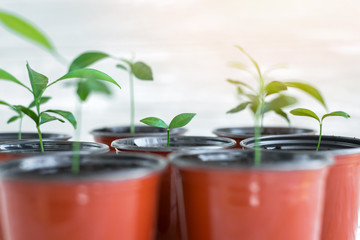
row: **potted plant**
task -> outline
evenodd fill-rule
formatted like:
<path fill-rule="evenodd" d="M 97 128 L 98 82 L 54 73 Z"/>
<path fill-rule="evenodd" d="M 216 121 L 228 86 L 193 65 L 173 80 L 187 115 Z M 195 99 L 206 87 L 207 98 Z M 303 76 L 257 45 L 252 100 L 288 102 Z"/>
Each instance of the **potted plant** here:
<path fill-rule="evenodd" d="M 150 240 L 154 238 L 159 179 L 167 163 L 161 158 L 156 156 L 133 154 L 80 154 L 80 173 L 73 174 L 72 169 L 73 153 L 62 153 L 61 154 L 41 155 L 3 163 L 0 167 L 2 194 L 1 208 L 3 213 L 5 239 L 62 239 L 66 236 L 68 240 L 90 239 L 123 240 Z"/>
<path fill-rule="evenodd" d="M 134 152 L 147 154 L 149 153 L 167 157 L 170 153 L 184 150 L 217 149 L 223 149 L 233 147 L 236 143 L 234 140 L 226 138 L 216 137 L 192 136 L 170 136 L 169 133 L 171 129 L 186 126 L 192 119 L 195 115 L 195 113 L 182 113 L 173 118 L 169 125 L 162 120 L 155 117 L 149 117 L 143 119 L 140 121 L 151 126 L 163 128 L 168 134 L 163 137 L 142 137 L 118 139 L 112 142 L 112 146 L 116 149 L 117 152 Z M 178 218 L 178 213 L 174 177 L 171 166 L 169 166 L 162 177 L 161 182 L 159 202 L 158 222 L 157 229 L 157 240 L 164 240 L 168 239 L 177 240 L 181 239 Z"/>
<path fill-rule="evenodd" d="M 262 135 L 289 134 L 314 134 L 314 130 L 310 129 L 287 127 L 277 127 L 263 126 L 264 115 L 272 111 L 286 120 L 290 125 L 290 121 L 283 109 L 296 103 L 297 99 L 292 96 L 284 94 L 288 88 L 295 88 L 310 95 L 326 108 L 326 105 L 319 91 L 314 87 L 309 84 L 297 81 L 281 81 L 270 79 L 271 72 L 284 66 L 278 64 L 264 71 L 260 67 L 255 59 L 242 48 L 238 46 L 236 46 L 251 62 L 257 73 L 253 73 L 251 69 L 244 64 L 237 62 L 231 63 L 231 66 L 244 72 L 248 73 L 258 81 L 258 89 L 253 88 L 252 86 L 243 81 L 228 79 L 228 82 L 236 86 L 238 95 L 241 99 L 241 103 L 227 112 L 227 113 L 232 114 L 237 113 L 249 108 L 253 114 L 255 118 L 258 114 L 259 118 L 254 120 L 259 123 L 261 127 L 260 130 Z M 214 130 L 213 133 L 218 136 L 234 138 L 238 143 L 243 139 L 254 136 L 254 129 L 253 125 L 248 127 L 241 127 L 219 128 Z"/>
<path fill-rule="evenodd" d="M 344 239 L 356 239 L 356 233 L 358 226 L 359 191 L 360 165 L 360 139 L 337 136 L 327 136 L 317 135 L 308 136 L 281 135 L 277 136 L 265 136 L 260 138 L 258 142 L 261 148 L 263 148 L 278 152 L 299 152 L 310 153 L 318 150 L 321 155 L 330 155 L 335 159 L 334 164 L 330 167 L 325 192 L 325 201 L 321 234 L 321 240 Z M 348 118 L 348 114 L 342 111 L 338 111 L 326 114 L 321 119 L 312 111 L 305 109 L 297 109 L 290 111 L 296 115 L 300 115 L 314 118 L 319 121 L 320 129 L 320 133 L 322 133 L 322 123 L 325 118 L 331 116 L 340 116 Z M 255 144 L 253 138 L 242 140 L 241 145 L 245 148 L 254 148 Z"/>
<path fill-rule="evenodd" d="M 174 170 L 179 208 L 181 233 L 184 239 L 191 240 L 203 239 L 222 240 L 236 240 L 241 239 L 252 240 L 256 239 L 277 240 L 314 240 L 319 239 L 321 224 L 322 211 L 327 168 L 331 161 L 327 156 L 310 153 L 297 153 L 262 151 L 260 165 L 254 163 L 255 151 L 249 150 L 231 149 L 233 150 L 209 151 L 191 151 L 171 154 L 169 158 Z"/>

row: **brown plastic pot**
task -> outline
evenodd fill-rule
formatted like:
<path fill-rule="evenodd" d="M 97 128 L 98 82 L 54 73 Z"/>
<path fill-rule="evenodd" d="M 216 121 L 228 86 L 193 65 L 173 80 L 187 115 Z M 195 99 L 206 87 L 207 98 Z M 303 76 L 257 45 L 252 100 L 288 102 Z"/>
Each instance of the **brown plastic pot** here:
<path fill-rule="evenodd" d="M 118 152 L 125 152 L 129 151 L 132 152 L 156 154 L 165 157 L 174 152 L 188 150 L 209 150 L 230 148 L 236 144 L 234 140 L 226 138 L 214 137 L 192 136 L 172 136 L 170 139 L 170 147 L 167 146 L 167 137 L 155 137 L 133 138 L 120 139 L 113 141 L 112 145 L 116 150 Z M 160 188 L 159 206 L 157 232 L 156 240 L 180 240 L 180 231 L 178 217 L 177 201 L 175 189 L 175 178 L 170 165 L 169 165 L 162 178 Z"/>
<path fill-rule="evenodd" d="M 254 153 L 250 150 L 244 151 L 235 149 L 219 151 L 205 151 L 177 153 L 169 156 L 177 175 L 176 187 L 179 195 L 180 220 L 183 240 L 197 240 L 201 239 L 224 240 L 318 240 L 320 235 L 321 217 L 323 202 L 323 196 L 327 167 L 332 161 L 323 155 L 311 154 L 277 153 L 269 151 L 262 153 L 261 165 L 254 166 Z"/>
<path fill-rule="evenodd" d="M 86 240 L 152 240 L 155 233 L 155 221 L 158 186 L 161 173 L 166 168 L 166 161 L 159 157 L 134 154 L 82 154 L 80 158 L 80 174 L 71 173 L 71 162 L 73 157 L 72 153 L 63 154 L 44 155 L 12 161 L 2 164 L 0 168 L 0 175 L 4 201 L 2 203 L 5 239 L 20 240 Z"/>
<path fill-rule="evenodd" d="M 135 126 L 135 133 L 133 134 L 130 133 L 130 126 L 119 126 L 115 127 L 108 127 L 96 129 L 90 132 L 94 137 L 94 141 L 106 144 L 110 147 L 110 151 L 116 151 L 111 145 L 112 142 L 117 139 L 127 138 L 134 137 L 163 137 L 167 136 L 167 131 L 164 129 L 156 127 L 146 126 Z M 178 128 L 170 130 L 170 136 L 178 136 L 182 135 L 187 131 L 186 128 Z"/>
<path fill-rule="evenodd" d="M 239 144 L 243 139 L 254 137 L 254 127 L 231 127 L 227 128 L 219 128 L 214 130 L 213 133 L 218 136 L 222 137 L 226 137 L 234 139 L 238 144 L 237 143 L 237 148 L 241 148 Z M 262 132 L 261 134 L 266 136 L 267 135 L 276 135 L 299 134 L 314 135 L 315 131 L 311 129 L 302 128 L 284 127 L 264 127 Z"/>
<path fill-rule="evenodd" d="M 320 153 L 334 156 L 335 161 L 334 165 L 330 167 L 325 196 L 325 206 L 323 218 L 323 223 L 321 240 L 356 240 L 356 231 L 358 227 L 358 217 L 360 186 L 360 139 L 344 137 L 328 136 L 322 136 L 320 148 Z M 310 153 L 315 151 L 318 141 L 318 136 L 269 136 L 260 138 L 260 147 L 270 149 L 277 152 L 282 151 L 290 152 L 299 151 Z M 241 145 L 245 148 L 254 148 L 254 138 L 242 140 Z"/>
<path fill-rule="evenodd" d="M 61 140 L 65 141 L 70 139 L 72 137 L 71 136 L 67 134 L 53 133 L 42 133 L 42 138 L 46 140 Z M 6 133 L 0 133 L 0 142 L 11 141 L 19 140 L 18 139 L 18 133 L 16 132 L 10 132 Z M 23 132 L 21 136 L 22 136 L 22 140 L 28 140 L 33 139 L 31 140 L 39 139 L 38 133 L 27 132 Z"/>

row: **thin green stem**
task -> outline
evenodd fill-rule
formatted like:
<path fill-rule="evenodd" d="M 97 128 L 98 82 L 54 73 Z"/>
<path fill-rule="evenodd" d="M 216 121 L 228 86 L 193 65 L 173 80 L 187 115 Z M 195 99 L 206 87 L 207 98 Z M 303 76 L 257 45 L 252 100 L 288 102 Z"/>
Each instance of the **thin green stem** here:
<path fill-rule="evenodd" d="M 169 148 L 170 144 L 170 130 L 168 127 L 167 132 L 167 145 Z"/>
<path fill-rule="evenodd" d="M 40 101 L 37 101 L 39 100 L 35 98 L 36 106 L 37 113 L 38 119 L 38 123 L 37 121 L 36 126 L 39 138 L 41 150 L 41 152 L 44 152 L 44 148 L 43 144 L 42 135 L 40 129 Z"/>
<path fill-rule="evenodd" d="M 80 104 L 77 100 L 75 113 L 77 121 L 77 129 L 75 129 L 74 135 L 73 152 L 72 171 L 74 173 L 79 173 L 80 169 L 80 145 L 81 127 L 80 129 L 82 118 L 81 120 L 82 116 L 81 102 Z"/>
<path fill-rule="evenodd" d="M 39 138 L 40 144 L 41 152 L 44 152 L 44 148 L 43 144 L 42 135 L 40 130 L 40 126 L 38 125 L 36 126 Z"/>
<path fill-rule="evenodd" d="M 261 161 L 261 155 L 260 140 L 262 129 L 263 116 L 264 96 L 265 92 L 264 87 L 264 82 L 261 75 L 260 70 L 259 71 L 259 78 L 260 82 L 259 91 L 259 102 L 255 116 L 254 136 L 255 140 L 255 151 L 254 162 L 255 166 L 256 166 L 260 165 Z"/>
<path fill-rule="evenodd" d="M 134 125 L 135 119 L 135 112 L 134 95 L 134 90 L 133 75 L 131 69 L 129 72 L 129 76 L 130 94 L 130 128 L 130 133 L 133 134 L 135 133 L 135 123 Z"/>
<path fill-rule="evenodd" d="M 319 151 L 321 141 L 322 135 L 322 122 L 320 122 L 320 131 L 319 135 L 318 144 L 316 150 L 317 151 Z"/>
<path fill-rule="evenodd" d="M 23 117 L 20 117 L 19 123 L 20 122 L 19 126 L 18 139 L 21 140 L 22 138 L 22 123 Z"/>

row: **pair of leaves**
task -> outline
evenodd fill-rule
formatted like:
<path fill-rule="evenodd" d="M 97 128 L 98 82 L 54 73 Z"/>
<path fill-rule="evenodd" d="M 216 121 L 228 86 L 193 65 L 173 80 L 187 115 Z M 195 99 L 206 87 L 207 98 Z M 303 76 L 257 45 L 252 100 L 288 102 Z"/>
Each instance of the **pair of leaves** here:
<path fill-rule="evenodd" d="M 98 51 L 90 51 L 81 54 L 72 61 L 69 68 L 69 72 L 79 69 L 87 67 L 101 60 L 108 58 L 115 58 L 110 55 L 106 53 Z M 133 63 L 131 61 L 124 59 L 119 59 L 124 63 L 129 66 L 127 67 L 122 64 L 117 64 L 116 67 L 127 71 L 131 71 L 131 72 L 137 79 L 142 80 L 153 80 L 153 76 L 151 68 L 146 64 L 145 63 L 140 61 Z"/>
<path fill-rule="evenodd" d="M 23 113 L 31 118 L 36 124 L 38 126 L 48 122 L 57 120 L 63 123 L 65 122 L 64 120 L 56 117 L 49 114 L 47 113 L 53 113 L 59 115 L 65 119 L 76 129 L 77 125 L 77 123 L 74 116 L 71 112 L 60 110 L 47 110 L 42 112 L 38 115 L 32 110 L 31 109 L 21 105 L 17 105 L 16 108 L 23 112 Z"/>
<path fill-rule="evenodd" d="M 350 115 L 343 111 L 337 111 L 331 112 L 322 116 L 320 120 L 319 116 L 312 111 L 308 109 L 302 108 L 297 108 L 292 110 L 291 109 L 290 113 L 296 116 L 301 116 L 310 117 L 316 119 L 321 125 L 325 118 L 334 116 L 338 116 L 346 118 L 350 118 Z"/>
<path fill-rule="evenodd" d="M 139 121 L 150 126 L 162 128 L 164 128 L 168 130 L 182 127 L 188 124 L 193 118 L 196 114 L 197 113 L 183 113 L 174 117 L 171 121 L 169 125 L 168 125 L 161 119 L 160 118 L 152 117 L 145 118 Z"/>
<path fill-rule="evenodd" d="M 32 24 L 29 22 L 15 15 L 5 11 L 1 10 L 0 11 L 0 22 L 2 22 L 3 23 L 5 27 L 26 39 L 31 41 L 43 47 L 47 50 L 51 52 L 55 52 L 55 48 L 48 38 L 38 29 Z"/>

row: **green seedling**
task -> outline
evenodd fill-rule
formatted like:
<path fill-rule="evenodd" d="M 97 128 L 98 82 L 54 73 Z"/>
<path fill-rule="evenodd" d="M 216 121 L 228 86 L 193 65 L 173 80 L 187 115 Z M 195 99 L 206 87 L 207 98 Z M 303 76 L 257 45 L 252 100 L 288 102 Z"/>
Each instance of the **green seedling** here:
<path fill-rule="evenodd" d="M 343 117 L 347 119 L 350 118 L 350 115 L 345 112 L 341 111 L 336 111 L 328 113 L 322 116 L 320 120 L 319 116 L 312 111 L 308 109 L 302 108 L 297 108 L 292 110 L 291 109 L 290 113 L 296 116 L 301 116 L 310 117 L 316 119 L 319 123 L 319 129 L 320 129 L 319 133 L 319 137 L 317 146 L 316 151 L 319 151 L 320 145 L 321 144 L 322 130 L 323 120 L 328 117 L 337 116 Z"/>
<path fill-rule="evenodd" d="M 26 89 L 32 94 L 33 98 L 33 102 L 27 107 L 20 105 L 11 105 L 14 110 L 19 114 L 11 118 L 8 122 L 15 121 L 18 117 L 22 119 L 22 114 L 23 114 L 31 118 L 35 123 L 39 138 L 40 142 L 41 151 L 44 152 L 42 137 L 40 126 L 48 122 L 55 121 L 65 122 L 64 119 L 71 123 L 74 128 L 76 128 L 76 121 L 72 113 L 67 111 L 50 109 L 43 111 L 40 110 L 40 106 L 44 103 L 49 101 L 50 97 L 42 96 L 45 91 L 51 84 L 48 85 L 48 78 L 45 76 L 35 71 L 27 63 L 26 65 L 29 77 L 31 87 L 30 88 L 18 80 L 12 75 L 4 70 L 0 69 L 0 79 L 13 82 Z M 51 115 L 54 114 L 61 116 L 63 119 Z M 35 111 L 31 110 L 35 107 Z"/>
<path fill-rule="evenodd" d="M 23 18 L 18 16 L 15 14 L 8 12 L 4 10 L 0 9 L 0 21 L 6 28 L 12 32 L 33 43 L 41 47 L 47 51 L 60 61 L 64 62 L 64 58 L 60 56 L 56 49 L 52 43 L 46 35 L 33 24 Z"/>
<path fill-rule="evenodd" d="M 122 58 L 117 58 L 106 53 L 97 51 L 87 52 L 83 53 L 73 60 L 69 68 L 69 71 L 72 71 L 76 69 L 81 68 L 87 67 L 103 59 L 110 58 L 115 60 L 119 63 L 115 66 L 120 69 L 127 71 L 129 75 L 130 97 L 130 133 L 135 133 L 135 111 L 134 82 L 134 78 L 139 80 L 152 81 L 153 79 L 152 69 L 145 63 L 141 61 L 135 61 Z"/>
<path fill-rule="evenodd" d="M 167 146 L 170 146 L 170 129 L 178 128 L 183 127 L 189 123 L 193 118 L 196 114 L 197 113 L 183 113 L 174 117 L 168 126 L 162 119 L 154 117 L 148 117 L 141 120 L 139 121 L 147 125 L 155 127 L 163 128 L 167 130 Z"/>
<path fill-rule="evenodd" d="M 284 68 L 284 65 L 278 64 L 264 71 L 262 71 L 257 61 L 240 46 L 234 46 L 239 50 L 249 59 L 256 71 L 254 72 L 244 64 L 237 62 L 230 63 L 230 66 L 243 71 L 251 75 L 258 83 L 258 88 L 256 89 L 250 85 L 242 81 L 230 79 L 227 79 L 228 82 L 236 86 L 238 95 L 242 102 L 234 108 L 230 109 L 227 113 L 235 113 L 240 112 L 249 107 L 254 116 L 255 121 L 254 126 L 255 148 L 255 163 L 256 165 L 260 164 L 261 155 L 260 154 L 259 140 L 263 127 L 264 115 L 269 112 L 273 112 L 285 119 L 290 125 L 290 121 L 287 115 L 283 110 L 283 108 L 296 104 L 297 100 L 295 97 L 283 94 L 289 88 L 293 88 L 298 89 L 308 94 L 317 100 L 326 108 L 325 102 L 319 91 L 314 87 L 305 83 L 294 81 L 288 81 L 284 82 L 276 80 L 272 80 L 269 75 L 273 71 L 280 68 Z"/>
<path fill-rule="evenodd" d="M 81 79 L 96 81 L 100 80 L 112 83 L 118 85 L 111 77 L 104 73 L 100 71 L 93 69 L 79 69 L 68 73 L 53 82 L 49 84 L 47 77 L 35 71 L 27 64 L 26 67 L 27 67 L 31 88 L 25 85 L 14 77 L 14 76 L 4 70 L 0 69 L 0 80 L 10 81 L 28 90 L 32 94 L 33 98 L 33 102 L 27 107 L 20 105 L 15 105 L 16 109 L 20 110 L 23 114 L 30 117 L 35 123 L 39 138 L 42 153 L 44 151 L 41 131 L 40 128 L 41 125 L 48 122 L 58 120 L 56 121 L 64 122 L 64 120 L 56 117 L 50 114 L 55 114 L 59 115 L 63 118 L 71 123 L 74 128 L 78 127 L 74 116 L 71 112 L 60 110 L 55 110 L 51 109 L 43 111 L 39 110 L 42 104 L 49 101 L 50 97 L 42 96 L 47 88 L 61 81 L 74 78 Z M 33 107 L 35 107 L 35 111 L 32 110 Z"/>

